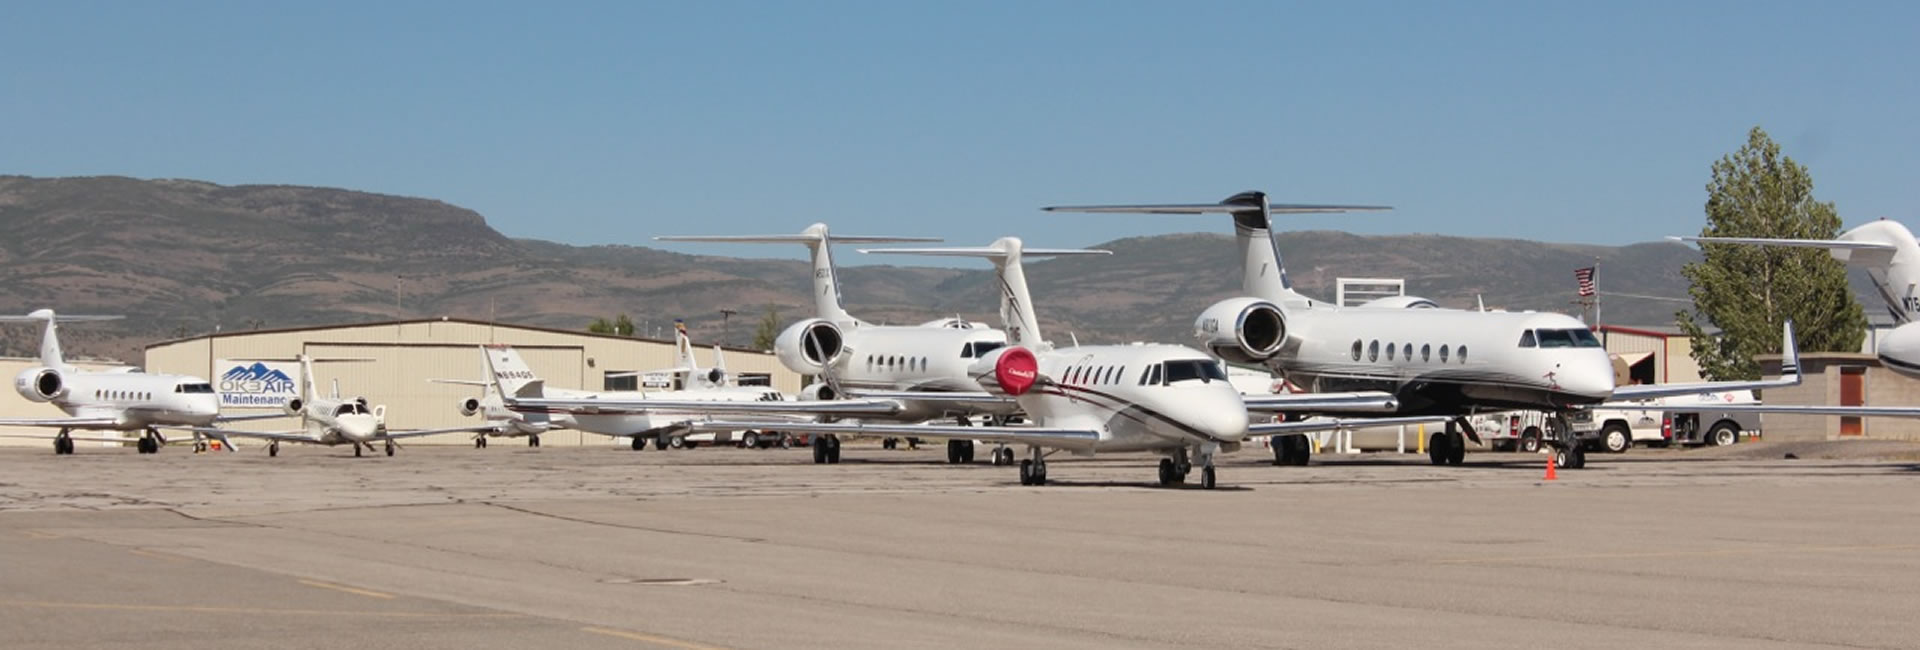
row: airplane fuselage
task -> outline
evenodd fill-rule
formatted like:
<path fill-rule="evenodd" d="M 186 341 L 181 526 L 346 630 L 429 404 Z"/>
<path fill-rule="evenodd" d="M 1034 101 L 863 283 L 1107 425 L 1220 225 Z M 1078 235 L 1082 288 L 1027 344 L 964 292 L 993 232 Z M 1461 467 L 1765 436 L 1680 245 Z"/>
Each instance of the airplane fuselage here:
<path fill-rule="evenodd" d="M 1312 392 L 1379 390 L 1395 394 L 1401 405 L 1400 415 L 1458 415 L 1477 411 L 1515 409 L 1559 410 L 1604 401 L 1613 390 L 1612 366 L 1606 352 L 1583 323 L 1562 313 L 1490 312 L 1429 308 L 1335 308 L 1316 303 L 1312 307 L 1288 309 L 1289 342 L 1267 363 L 1295 385 Z"/>
<path fill-rule="evenodd" d="M 971 392 L 980 389 L 968 372 L 976 361 L 1005 345 L 1006 337 L 1003 331 L 978 327 L 949 327 L 931 323 L 923 326 L 880 326 L 863 324 L 844 328 L 847 350 L 836 366 L 837 378 L 846 389 L 928 392 L 926 399 L 903 400 L 904 411 L 892 418 L 901 421 L 923 421 L 960 415 L 1006 415 L 1015 411 L 1008 406 L 961 401 L 941 401 L 937 392 Z"/>
<path fill-rule="evenodd" d="M 180 375 L 139 373 L 129 369 L 121 371 L 91 372 L 70 370 L 62 374 L 68 392 L 51 402 L 70 416 L 116 418 L 120 421 L 108 430 L 138 430 L 158 426 L 210 426 L 219 415 L 218 398 L 208 381 L 202 378 Z"/>
<path fill-rule="evenodd" d="M 1087 428 L 1099 432 L 1100 438 L 1075 452 L 1165 451 L 1214 444 L 1224 451 L 1234 450 L 1248 434 L 1249 418 L 1239 392 L 1228 382 L 1220 365 L 1202 352 L 1181 346 L 1145 344 L 1135 345 L 1069 347 L 1037 354 L 1039 375 L 1045 379 L 1015 400 L 1039 427 Z M 994 390 L 994 364 L 990 360 L 974 365 L 973 375 L 979 385 Z"/>

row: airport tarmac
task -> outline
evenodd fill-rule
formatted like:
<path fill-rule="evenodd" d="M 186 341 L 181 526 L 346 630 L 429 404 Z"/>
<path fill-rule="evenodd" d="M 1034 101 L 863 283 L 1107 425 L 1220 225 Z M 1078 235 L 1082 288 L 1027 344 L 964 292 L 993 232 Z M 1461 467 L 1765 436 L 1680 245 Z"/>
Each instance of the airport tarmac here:
<path fill-rule="evenodd" d="M 1543 483 L 1541 455 L 1473 453 L 1464 467 L 1432 467 L 1415 455 L 1318 456 L 1313 467 L 1273 467 L 1260 449 L 1226 456 L 1217 491 L 1157 488 L 1151 457 L 1055 458 L 1047 487 L 1020 487 L 1012 467 L 946 466 L 941 446 L 902 452 L 848 444 L 843 465 L 812 465 L 807 450 L 630 451 L 612 447 L 530 449 L 501 440 L 490 449 L 412 446 L 393 457 L 354 458 L 346 448 L 285 447 L 276 459 L 259 449 L 195 455 L 176 447 L 154 456 L 88 447 L 63 458 L 41 449 L 0 449 L 0 632 L 6 648 L 144 647 L 589 648 L 1328 648 L 1913 647 L 1920 642 L 1920 447 L 1899 444 L 1862 455 L 1864 447 L 1741 445 L 1730 451 L 1633 450 Z"/>

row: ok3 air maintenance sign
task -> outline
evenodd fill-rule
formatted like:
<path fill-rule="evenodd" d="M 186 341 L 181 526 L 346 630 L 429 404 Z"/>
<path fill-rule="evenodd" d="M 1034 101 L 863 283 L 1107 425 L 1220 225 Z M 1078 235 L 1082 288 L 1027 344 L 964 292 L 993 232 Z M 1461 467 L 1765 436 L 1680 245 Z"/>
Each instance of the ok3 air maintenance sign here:
<path fill-rule="evenodd" d="M 216 362 L 215 387 L 222 407 L 245 408 L 280 408 L 290 399 L 299 397 L 299 386 L 296 378 L 299 372 L 298 363 L 282 362 L 238 361 L 222 359 Z"/>

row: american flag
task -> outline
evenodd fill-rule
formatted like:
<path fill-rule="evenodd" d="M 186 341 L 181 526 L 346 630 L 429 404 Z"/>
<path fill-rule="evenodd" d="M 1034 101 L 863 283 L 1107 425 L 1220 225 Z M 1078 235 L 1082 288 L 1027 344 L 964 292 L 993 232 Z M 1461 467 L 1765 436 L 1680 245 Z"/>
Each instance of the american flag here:
<path fill-rule="evenodd" d="M 1575 275 L 1578 285 L 1578 295 L 1581 297 L 1590 297 L 1596 294 L 1595 277 L 1596 267 L 1586 267 L 1575 270 Z"/>

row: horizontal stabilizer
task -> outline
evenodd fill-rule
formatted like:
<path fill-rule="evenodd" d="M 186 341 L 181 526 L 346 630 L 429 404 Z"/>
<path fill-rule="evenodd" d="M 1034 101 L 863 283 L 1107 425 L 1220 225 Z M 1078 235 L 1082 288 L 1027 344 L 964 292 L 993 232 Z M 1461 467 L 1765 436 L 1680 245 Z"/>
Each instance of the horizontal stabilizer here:
<path fill-rule="evenodd" d="M 948 247 L 946 248 L 898 248 L 858 249 L 860 253 L 877 254 L 903 254 L 910 255 L 1003 258 L 1011 254 L 1007 249 L 991 247 Z M 1020 252 L 1023 257 L 1046 257 L 1088 255 L 1111 255 L 1112 251 L 1095 249 L 1069 249 L 1023 248 Z"/>
<path fill-rule="evenodd" d="M 119 315 L 81 315 L 63 314 L 55 315 L 49 310 L 42 309 L 25 315 L 0 315 L 0 323 L 43 323 L 50 320 L 61 323 L 111 321 L 124 319 L 126 317 Z"/>
<path fill-rule="evenodd" d="M 1201 214 L 1222 214 L 1247 211 L 1249 206 L 1221 203 L 1203 204 L 1092 205 L 1042 207 L 1043 211 L 1058 212 L 1103 213 L 1164 214 L 1196 215 Z M 1391 210 L 1391 206 L 1365 205 L 1300 204 L 1269 204 L 1268 211 L 1274 214 L 1309 214 Z"/>
<path fill-rule="evenodd" d="M 1897 246 L 1891 243 L 1853 240 L 1752 238 L 1726 237 L 1697 237 L 1667 236 L 1669 240 L 1686 242 L 1798 247 L 1849 250 L 1871 250 L 1892 252 L 1897 250 Z"/>
<path fill-rule="evenodd" d="M 824 237 L 808 234 L 794 234 L 790 235 L 725 235 L 703 236 L 658 236 L 653 238 L 657 241 L 739 243 L 768 243 L 772 244 L 811 243 L 825 241 L 832 243 L 898 243 L 939 242 L 944 240 L 934 237 L 878 236 L 829 234 Z"/>

